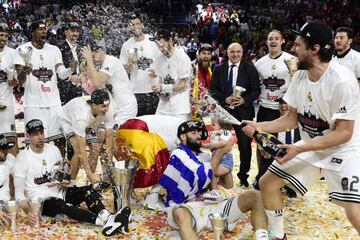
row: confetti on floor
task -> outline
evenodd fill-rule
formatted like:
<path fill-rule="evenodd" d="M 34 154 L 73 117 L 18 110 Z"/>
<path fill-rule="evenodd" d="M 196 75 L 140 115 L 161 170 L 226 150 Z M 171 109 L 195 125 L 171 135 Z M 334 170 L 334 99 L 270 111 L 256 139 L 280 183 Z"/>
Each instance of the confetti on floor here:
<path fill-rule="evenodd" d="M 177 231 L 170 229 L 166 224 L 166 214 L 164 213 L 145 210 L 141 205 L 141 201 L 149 189 L 138 189 L 136 192 L 137 199 L 141 200 L 132 205 L 133 214 L 132 221 L 130 225 L 130 236 L 118 235 L 111 238 L 104 237 L 101 233 L 101 227 L 81 223 L 71 220 L 64 216 L 59 216 L 54 219 L 44 217 L 41 228 L 34 228 L 26 225 L 27 221 L 24 213 L 20 213 L 18 223 L 18 231 L 14 234 L 8 231 L 1 232 L 0 239 L 12 240 L 19 239 L 23 240 L 52 239 L 86 240 L 111 239 L 148 240 L 173 239 L 179 239 L 179 235 Z M 288 239 L 300 240 L 347 239 L 360 239 L 356 232 L 348 221 L 342 208 L 332 203 L 328 202 L 328 198 L 325 181 L 319 181 L 307 194 L 306 196 L 293 199 L 285 198 L 285 229 L 288 235 Z M 236 240 L 243 239 L 253 239 L 254 235 L 249 220 L 245 220 L 240 222 L 232 233 L 226 233 L 222 239 Z M 232 189 L 227 191 L 221 190 L 225 196 L 230 196 L 246 191 L 237 186 Z M 250 174 L 249 182 L 252 182 L 257 172 L 255 154 L 253 154 L 252 167 Z M 107 207 L 112 208 L 112 195 L 110 191 L 104 193 L 104 202 Z M 200 240 L 213 239 L 213 235 L 212 231 L 202 231 L 200 235 Z M 84 173 L 82 170 L 79 179 L 79 183 L 85 183 Z M 235 162 L 234 180 L 237 185 L 236 173 L 239 163 Z M 233 151 L 236 160 L 238 158 L 238 152 L 235 146 Z M 252 149 L 255 150 L 255 144 Z"/>

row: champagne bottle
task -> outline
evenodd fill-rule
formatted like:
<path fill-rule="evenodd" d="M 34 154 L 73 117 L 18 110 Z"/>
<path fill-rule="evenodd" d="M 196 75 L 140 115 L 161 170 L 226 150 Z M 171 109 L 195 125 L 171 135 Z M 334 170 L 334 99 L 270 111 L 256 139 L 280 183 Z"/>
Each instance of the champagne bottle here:
<path fill-rule="evenodd" d="M 275 157 L 282 157 L 286 155 L 287 153 L 286 149 L 278 147 L 279 144 L 284 144 L 273 135 L 272 134 L 259 131 L 255 130 L 253 136 L 256 141 L 261 147 L 261 148 L 272 156 Z M 247 126 L 246 125 L 246 124 L 242 122 L 241 127 Z"/>

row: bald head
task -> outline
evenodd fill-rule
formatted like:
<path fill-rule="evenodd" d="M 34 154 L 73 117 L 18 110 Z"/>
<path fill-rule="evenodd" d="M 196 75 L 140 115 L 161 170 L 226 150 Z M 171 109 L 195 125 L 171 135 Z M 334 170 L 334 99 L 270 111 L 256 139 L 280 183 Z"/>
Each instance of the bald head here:
<path fill-rule="evenodd" d="M 229 59 L 229 60 L 232 64 L 236 64 L 240 62 L 243 55 L 243 50 L 242 46 L 238 43 L 233 43 L 229 45 L 227 51 L 227 55 Z"/>

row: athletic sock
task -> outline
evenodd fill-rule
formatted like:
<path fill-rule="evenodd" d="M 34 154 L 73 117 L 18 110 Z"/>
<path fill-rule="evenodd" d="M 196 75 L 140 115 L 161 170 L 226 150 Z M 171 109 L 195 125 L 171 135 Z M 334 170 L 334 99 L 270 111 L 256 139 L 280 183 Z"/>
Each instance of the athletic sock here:
<path fill-rule="evenodd" d="M 255 231 L 255 239 L 258 240 L 267 240 L 269 239 L 267 230 L 263 229 L 259 229 Z"/>
<path fill-rule="evenodd" d="M 271 237 L 276 237 L 280 239 L 284 237 L 285 233 L 284 232 L 283 213 L 283 209 L 275 210 L 267 210 L 265 209 L 266 214 L 268 219 L 270 232 Z"/>

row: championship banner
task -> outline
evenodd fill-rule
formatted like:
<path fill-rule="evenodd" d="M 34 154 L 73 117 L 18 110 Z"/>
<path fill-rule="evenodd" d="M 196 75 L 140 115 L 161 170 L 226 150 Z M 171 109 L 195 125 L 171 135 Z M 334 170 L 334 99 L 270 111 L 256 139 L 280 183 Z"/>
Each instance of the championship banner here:
<path fill-rule="evenodd" d="M 165 170 L 165 169 L 168 164 L 170 155 L 166 144 L 160 135 L 149 132 L 146 122 L 140 119 L 131 119 L 126 122 L 117 130 L 115 140 L 116 148 L 124 145 L 131 149 L 134 155 L 135 154 L 139 161 L 139 166 L 134 181 L 134 188 L 143 188 L 151 186 L 157 183 Z"/>

